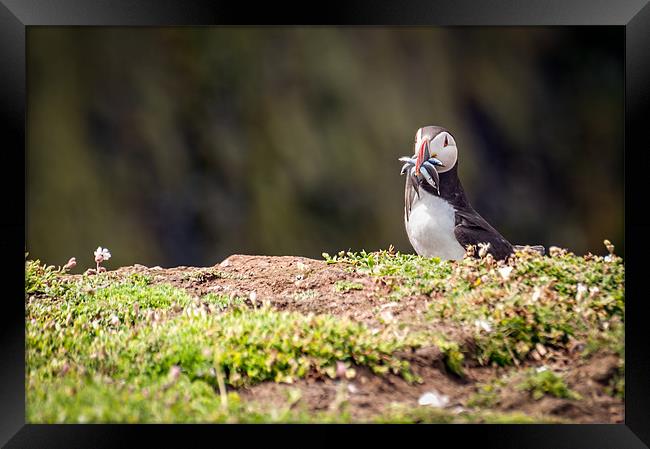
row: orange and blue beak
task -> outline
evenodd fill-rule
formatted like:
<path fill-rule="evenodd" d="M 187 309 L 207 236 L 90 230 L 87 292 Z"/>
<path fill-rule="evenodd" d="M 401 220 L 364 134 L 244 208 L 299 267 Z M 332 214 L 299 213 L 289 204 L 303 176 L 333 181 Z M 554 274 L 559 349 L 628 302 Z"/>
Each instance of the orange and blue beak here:
<path fill-rule="evenodd" d="M 429 141 L 425 139 L 422 143 L 420 147 L 416 156 L 415 165 L 415 173 L 422 173 L 422 168 L 423 166 L 431 170 L 435 170 L 434 166 L 439 166 L 444 167 L 443 163 L 435 157 L 436 155 L 431 156 L 430 150 Z"/>
<path fill-rule="evenodd" d="M 417 192 L 417 187 L 419 183 L 418 179 L 421 177 L 439 192 L 439 177 L 435 166 L 444 166 L 442 162 L 436 158 L 431 156 L 428 140 L 424 140 L 419 148 L 414 158 L 404 157 L 398 159 L 404 163 L 401 172 L 402 175 L 407 173 Z"/>
<path fill-rule="evenodd" d="M 429 144 L 428 140 L 424 139 L 418 151 L 416 160 L 415 169 L 415 173 L 420 173 L 421 165 L 430 158 Z"/>

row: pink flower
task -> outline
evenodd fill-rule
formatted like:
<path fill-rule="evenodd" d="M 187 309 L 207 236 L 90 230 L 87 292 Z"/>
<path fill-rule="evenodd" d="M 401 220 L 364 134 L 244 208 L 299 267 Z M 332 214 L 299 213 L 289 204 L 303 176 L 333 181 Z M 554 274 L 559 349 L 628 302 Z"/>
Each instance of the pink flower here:
<path fill-rule="evenodd" d="M 346 375 L 346 368 L 345 364 L 341 361 L 337 361 L 336 364 L 336 374 L 338 378 L 344 379 Z"/>
<path fill-rule="evenodd" d="M 107 270 L 101 266 L 100 268 L 100 264 L 106 260 L 110 259 L 111 255 L 111 254 L 107 248 L 103 248 L 100 246 L 98 246 L 97 250 L 94 251 L 95 261 L 97 265 L 96 269 L 97 273 L 98 273 L 102 272 Z"/>
<path fill-rule="evenodd" d="M 170 369 L 168 374 L 169 380 L 173 382 L 174 381 L 178 380 L 179 377 L 181 373 L 181 369 L 178 365 L 173 365 Z"/>
<path fill-rule="evenodd" d="M 97 249 L 94 253 L 96 263 L 100 264 L 101 263 L 106 260 L 110 259 L 111 255 L 111 254 L 107 248 L 103 248 L 99 245 Z"/>
<path fill-rule="evenodd" d="M 71 257 L 68 262 L 63 266 L 63 270 L 66 271 L 67 271 L 75 267 L 76 265 L 76 259 L 75 257 Z"/>

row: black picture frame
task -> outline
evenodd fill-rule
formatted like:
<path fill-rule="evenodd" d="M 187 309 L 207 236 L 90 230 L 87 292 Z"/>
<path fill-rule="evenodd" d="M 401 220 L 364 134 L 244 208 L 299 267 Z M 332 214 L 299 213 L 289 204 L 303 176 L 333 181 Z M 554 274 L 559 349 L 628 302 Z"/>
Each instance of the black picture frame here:
<path fill-rule="evenodd" d="M 553 0 L 535 1 L 497 0 L 478 2 L 474 0 L 419 1 L 349 1 L 343 6 L 330 3 L 300 5 L 269 3 L 252 6 L 235 2 L 164 0 L 0 0 L 0 127 L 3 144 L 0 159 L 3 207 L 0 223 L 0 246 L 6 290 L 1 313 L 3 324 L 0 328 L 0 443 L 10 447 L 120 447 L 134 445 L 136 436 L 167 441 L 170 446 L 178 432 L 191 430 L 191 438 L 183 441 L 192 443 L 203 437 L 215 442 L 235 433 L 247 440 L 256 433 L 268 441 L 282 442 L 297 431 L 317 432 L 321 426 L 262 426 L 261 432 L 249 432 L 246 426 L 189 426 L 41 425 L 25 424 L 24 306 L 19 291 L 20 268 L 24 253 L 20 237 L 26 228 L 25 197 L 20 196 L 19 182 L 26 174 L 25 160 L 20 153 L 25 146 L 26 86 L 26 27 L 36 26 L 101 25 L 105 26 L 244 25 L 267 24 L 271 21 L 288 25 L 501 25 L 603 25 L 625 27 L 625 165 L 626 321 L 625 423 L 596 425 L 501 425 L 425 426 L 348 426 L 329 426 L 325 431 L 330 444 L 346 442 L 352 431 L 364 432 L 364 437 L 379 441 L 404 432 L 409 441 L 421 438 L 439 441 L 450 438 L 455 446 L 469 437 L 484 447 L 623 448 L 642 448 L 650 442 L 650 360 L 644 323 L 645 261 L 650 249 L 647 237 L 650 224 L 644 210 L 647 203 L 645 173 L 650 166 L 650 107 L 650 7 L 647 0 Z"/>

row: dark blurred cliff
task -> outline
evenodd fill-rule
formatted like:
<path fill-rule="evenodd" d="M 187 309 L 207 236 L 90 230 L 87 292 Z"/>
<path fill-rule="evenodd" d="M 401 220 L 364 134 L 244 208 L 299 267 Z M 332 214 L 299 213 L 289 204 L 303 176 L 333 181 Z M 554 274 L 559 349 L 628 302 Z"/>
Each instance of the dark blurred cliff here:
<path fill-rule="evenodd" d="M 100 244 L 114 253 L 107 267 L 136 263 L 151 265 L 212 265 L 232 253 L 285 254 L 319 257 L 322 251 L 395 248 L 412 252 L 403 227 L 403 184 L 397 157 L 413 153 L 414 134 L 419 127 L 432 124 L 448 127 L 459 144 L 461 178 L 473 206 L 512 242 L 565 246 L 576 252 L 605 253 L 602 240 L 609 237 L 623 255 L 623 31 L 619 28 L 309 28 L 65 28 L 29 27 L 28 31 L 27 228 L 26 248 L 31 256 L 58 265 L 75 255 L 84 268 L 92 264 L 92 251 Z"/>

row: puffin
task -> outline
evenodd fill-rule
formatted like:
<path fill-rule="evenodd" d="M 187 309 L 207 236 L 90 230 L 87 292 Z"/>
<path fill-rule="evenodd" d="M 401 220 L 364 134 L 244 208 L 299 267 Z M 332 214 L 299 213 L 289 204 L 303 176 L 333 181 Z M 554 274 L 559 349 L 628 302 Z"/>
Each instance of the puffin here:
<path fill-rule="evenodd" d="M 418 129 L 415 138 L 415 152 L 413 157 L 403 157 L 398 159 L 403 163 L 401 174 L 406 176 L 405 190 L 404 221 L 409 241 L 418 255 L 429 257 L 437 257 L 443 260 L 459 260 L 465 256 L 468 245 L 487 247 L 487 251 L 497 260 L 505 259 L 525 246 L 513 245 L 482 217 L 471 205 L 468 200 L 458 175 L 458 149 L 456 141 L 451 132 L 441 126 L 426 126 Z M 536 245 L 528 247 L 543 253 L 544 247 Z"/>

